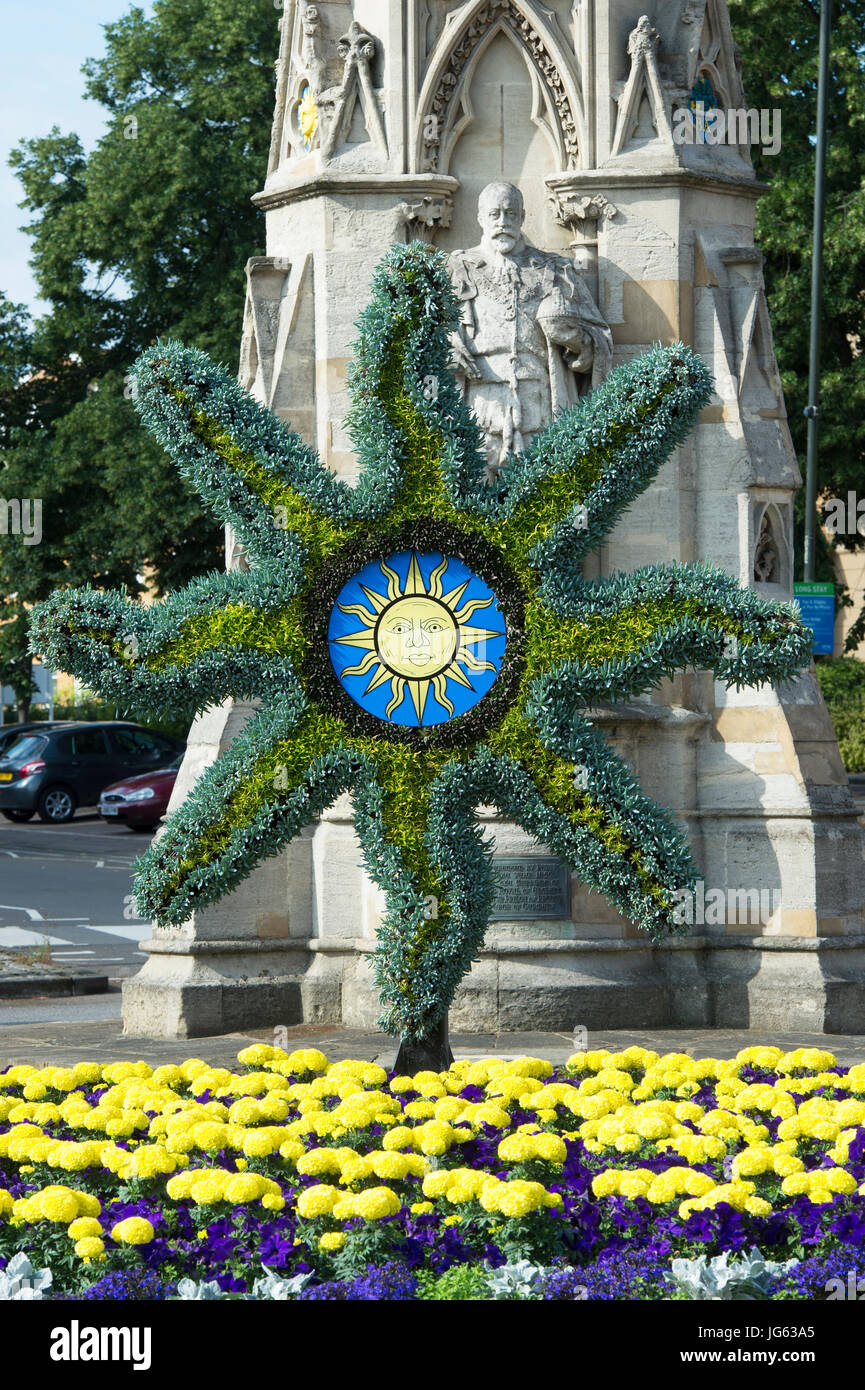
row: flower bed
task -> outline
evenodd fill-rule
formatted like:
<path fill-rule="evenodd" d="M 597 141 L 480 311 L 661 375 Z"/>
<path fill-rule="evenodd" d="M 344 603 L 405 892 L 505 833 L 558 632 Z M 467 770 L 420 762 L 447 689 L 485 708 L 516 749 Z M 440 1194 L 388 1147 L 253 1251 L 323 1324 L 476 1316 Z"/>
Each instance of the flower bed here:
<path fill-rule="evenodd" d="M 0 1269 L 9 1297 L 18 1297 L 21 1269 L 52 1271 L 46 1296 L 99 1298 L 230 1297 L 321 1299 L 492 1298 L 657 1299 L 750 1296 L 782 1299 L 844 1297 L 831 1281 L 865 1274 L 865 1064 L 845 1069 L 826 1051 L 752 1047 L 725 1061 L 635 1049 L 576 1053 L 561 1070 L 538 1058 L 455 1062 L 447 1072 L 396 1077 L 363 1060 L 328 1064 L 322 1052 L 254 1046 L 240 1053 L 236 1072 L 195 1059 L 176 1067 L 82 1062 L 71 1068 L 13 1066 L 0 1074 Z"/>

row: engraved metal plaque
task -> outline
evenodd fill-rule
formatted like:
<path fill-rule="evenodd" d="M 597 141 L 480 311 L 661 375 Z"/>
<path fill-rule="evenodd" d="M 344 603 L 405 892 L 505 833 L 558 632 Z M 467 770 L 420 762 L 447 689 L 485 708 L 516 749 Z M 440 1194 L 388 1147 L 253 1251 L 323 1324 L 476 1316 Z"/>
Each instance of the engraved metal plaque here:
<path fill-rule="evenodd" d="M 495 894 L 491 916 L 491 921 L 514 920 L 565 919 L 570 917 L 569 890 L 569 869 L 560 859 L 549 856 L 495 858 L 493 865 Z"/>

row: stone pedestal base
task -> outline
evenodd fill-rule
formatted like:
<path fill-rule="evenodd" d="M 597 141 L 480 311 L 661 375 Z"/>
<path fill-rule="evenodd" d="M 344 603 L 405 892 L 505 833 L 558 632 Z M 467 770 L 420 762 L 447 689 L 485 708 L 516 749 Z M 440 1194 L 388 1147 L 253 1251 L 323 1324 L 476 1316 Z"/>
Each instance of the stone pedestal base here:
<path fill-rule="evenodd" d="M 450 1013 L 450 1026 L 462 1032 L 557 1031 L 676 1027 L 855 1033 L 865 1030 L 865 937 L 724 937 L 704 934 L 654 947 L 641 940 L 490 940 L 458 991 Z M 150 958 L 139 974 L 123 983 L 124 1033 L 150 1037 L 197 1037 L 304 1022 L 375 1028 L 379 1008 L 367 958 L 368 941 L 262 943 L 250 953 L 250 941 L 195 942 L 159 940 L 147 943 Z"/>

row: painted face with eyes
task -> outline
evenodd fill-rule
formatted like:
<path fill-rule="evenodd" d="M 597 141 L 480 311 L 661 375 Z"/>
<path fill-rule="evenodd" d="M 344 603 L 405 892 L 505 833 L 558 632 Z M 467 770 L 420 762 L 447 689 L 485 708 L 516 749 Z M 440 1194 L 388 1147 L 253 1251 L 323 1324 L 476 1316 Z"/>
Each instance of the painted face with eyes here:
<path fill-rule="evenodd" d="M 452 662 L 458 643 L 458 627 L 450 611 L 441 603 L 429 598 L 413 596 L 397 600 L 384 611 L 378 624 L 376 644 L 379 655 L 391 671 L 408 678 L 431 677 L 446 669 Z"/>

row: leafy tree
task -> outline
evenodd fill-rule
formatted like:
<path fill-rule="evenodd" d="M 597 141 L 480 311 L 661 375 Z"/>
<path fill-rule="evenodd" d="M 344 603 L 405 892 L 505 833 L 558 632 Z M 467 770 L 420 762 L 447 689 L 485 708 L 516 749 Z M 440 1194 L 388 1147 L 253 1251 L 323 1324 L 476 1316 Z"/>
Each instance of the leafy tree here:
<path fill-rule="evenodd" d="M 137 419 L 130 397 L 129 370 L 141 351 L 162 335 L 199 346 L 219 360 L 235 363 L 243 304 L 245 260 L 262 249 L 263 218 L 249 200 L 265 169 L 272 112 L 278 13 L 270 0 L 157 0 L 152 17 L 136 7 L 105 30 L 105 55 L 85 64 L 85 92 L 108 112 L 107 130 L 89 156 L 76 135 L 57 130 L 23 141 L 10 158 L 22 184 L 37 288 L 50 310 L 32 326 L 22 308 L 0 298 L 0 496 L 41 498 L 44 536 L 40 545 L 25 547 L 20 538 L 0 537 L 0 595 L 18 611 L 68 583 L 162 593 L 222 563 L 222 532 Z M 1 641 L 16 669 L 20 627 L 11 625 Z"/>
<path fill-rule="evenodd" d="M 805 469 L 810 300 L 819 30 L 819 4 L 806 0 L 792 0 L 780 10 L 775 0 L 729 0 L 733 34 L 741 49 L 748 104 L 782 110 L 782 145 L 775 157 L 753 148 L 756 172 L 770 184 L 757 209 L 757 240 L 765 254 L 767 295 L 793 439 L 803 473 Z M 861 491 L 865 470 L 865 126 L 865 0 L 834 0 L 829 108 L 819 431 L 818 493 L 846 499 L 848 490 Z M 818 531 L 817 577 L 834 580 L 833 548 Z M 804 487 L 797 496 L 797 555 L 802 555 Z M 865 635 L 865 607 L 846 641 L 851 651 Z M 843 538 L 845 546 L 859 550 L 865 539 L 857 535 Z M 846 607 L 853 602 L 845 590 L 839 597 Z"/>

